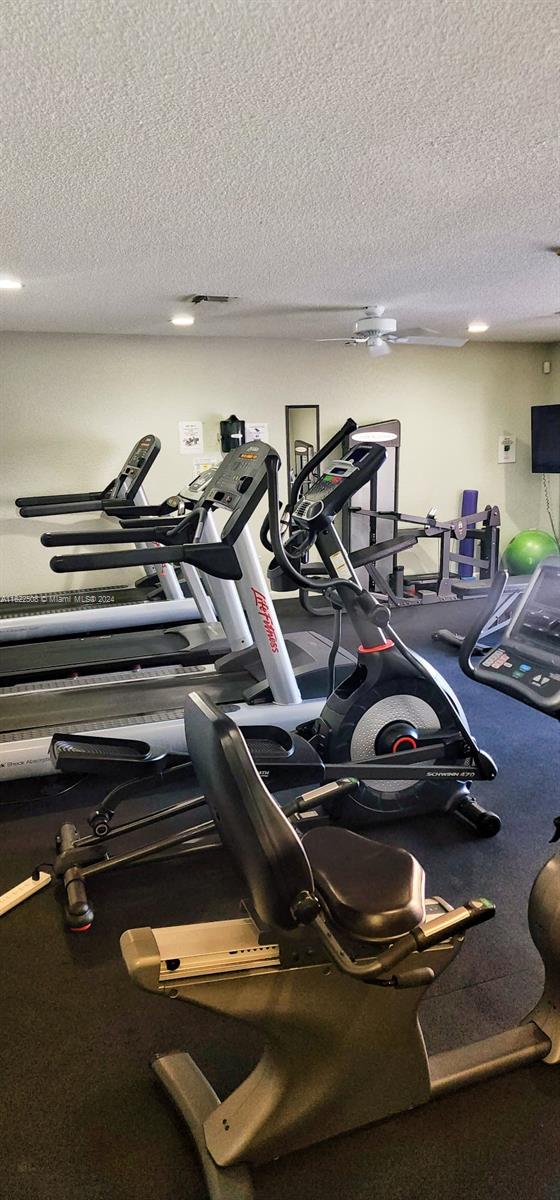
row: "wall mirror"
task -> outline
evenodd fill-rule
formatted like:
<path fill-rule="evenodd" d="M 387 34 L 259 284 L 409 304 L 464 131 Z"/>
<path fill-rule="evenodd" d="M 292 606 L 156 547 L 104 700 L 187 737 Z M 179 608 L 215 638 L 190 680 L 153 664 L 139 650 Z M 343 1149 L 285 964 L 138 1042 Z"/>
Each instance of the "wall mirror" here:
<path fill-rule="evenodd" d="M 285 409 L 286 419 L 286 442 L 287 452 L 286 456 L 288 480 L 289 488 L 300 471 L 319 449 L 320 443 L 320 426 L 319 405 L 287 405 Z M 309 483 L 313 482 L 312 478 Z"/>

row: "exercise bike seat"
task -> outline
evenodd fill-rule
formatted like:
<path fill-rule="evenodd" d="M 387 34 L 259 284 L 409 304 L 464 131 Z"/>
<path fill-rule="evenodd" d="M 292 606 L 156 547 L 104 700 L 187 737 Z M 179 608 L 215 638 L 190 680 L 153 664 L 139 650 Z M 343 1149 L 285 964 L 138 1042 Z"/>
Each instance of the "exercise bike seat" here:
<path fill-rule="evenodd" d="M 424 920 L 424 871 L 415 858 L 407 851 L 377 842 L 345 829 L 325 826 L 312 829 L 304 835 L 303 842 L 311 867 L 316 889 L 328 909 L 334 923 L 344 932 L 364 941 L 389 941 L 408 932 Z"/>
<path fill-rule="evenodd" d="M 219 834 L 246 885 L 252 909 L 266 928 L 290 930 L 298 925 L 297 904 L 302 895 L 317 893 L 333 925 L 356 939 L 370 942 L 389 941 L 410 931 L 424 919 L 424 873 L 419 863 L 406 851 L 374 841 L 341 828 L 329 826 L 309 830 L 303 838 L 288 819 L 258 773 L 244 737 L 231 717 L 202 694 L 190 692 L 185 699 L 185 724 L 193 766 Z"/>

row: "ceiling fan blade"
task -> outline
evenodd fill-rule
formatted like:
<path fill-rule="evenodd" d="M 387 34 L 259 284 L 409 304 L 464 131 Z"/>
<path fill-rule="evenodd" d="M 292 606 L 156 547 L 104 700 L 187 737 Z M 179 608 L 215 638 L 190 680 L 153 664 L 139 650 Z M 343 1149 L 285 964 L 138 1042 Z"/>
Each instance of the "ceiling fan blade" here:
<path fill-rule="evenodd" d="M 440 336 L 440 331 L 429 327 L 418 327 L 412 328 L 403 328 L 398 336 L 406 337 L 435 336 Z"/>
<path fill-rule="evenodd" d="M 345 342 L 349 344 L 358 344 L 353 338 L 348 336 L 349 337 L 322 338 L 310 339 L 316 342 Z"/>
<path fill-rule="evenodd" d="M 394 344 L 425 345 L 452 348 L 459 348 L 465 345 L 469 339 L 467 338 L 450 338 L 438 336 L 416 336 L 398 336 L 388 339 Z"/>

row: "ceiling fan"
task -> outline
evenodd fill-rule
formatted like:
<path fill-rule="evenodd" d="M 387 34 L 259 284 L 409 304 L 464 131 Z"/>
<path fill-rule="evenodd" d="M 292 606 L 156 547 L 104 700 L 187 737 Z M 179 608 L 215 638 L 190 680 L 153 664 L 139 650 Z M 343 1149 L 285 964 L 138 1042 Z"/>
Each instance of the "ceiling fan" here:
<path fill-rule="evenodd" d="M 322 342 L 332 342 L 339 341 L 355 345 L 366 344 L 369 353 L 373 356 L 383 356 L 389 354 L 393 344 L 424 345 L 452 348 L 460 348 L 467 342 L 467 338 L 444 337 L 433 330 L 420 328 L 406 330 L 401 334 L 397 335 L 397 323 L 395 319 L 384 317 L 384 306 L 376 305 L 367 308 L 364 316 L 355 323 L 353 333 L 347 337 L 313 339 Z"/>

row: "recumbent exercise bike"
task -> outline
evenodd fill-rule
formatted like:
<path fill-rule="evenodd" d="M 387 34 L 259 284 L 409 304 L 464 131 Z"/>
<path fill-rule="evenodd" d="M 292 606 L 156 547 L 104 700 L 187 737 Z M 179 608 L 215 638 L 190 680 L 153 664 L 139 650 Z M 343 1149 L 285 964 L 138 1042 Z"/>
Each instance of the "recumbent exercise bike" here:
<path fill-rule="evenodd" d="M 301 837 L 261 780 L 242 734 L 229 716 L 195 693 L 186 702 L 194 765 L 224 845 L 245 884 L 245 915 L 237 920 L 156 930 L 145 928 L 124 932 L 120 945 L 129 974 L 143 989 L 229 1015 L 262 1031 L 266 1044 L 258 1065 L 225 1101 L 220 1100 L 187 1052 L 157 1056 L 152 1067 L 183 1117 L 193 1137 L 211 1200 L 252 1200 L 250 1166 L 417 1106 L 451 1091 L 530 1063 L 560 1064 L 560 854 L 549 859 L 536 878 L 529 901 L 529 928 L 546 970 L 543 995 L 522 1023 L 488 1039 L 428 1057 L 418 1019 L 418 1008 L 426 990 L 458 954 L 466 930 L 494 916 L 494 905 L 478 898 L 454 909 L 441 898 L 424 899 L 424 870 L 411 854 L 334 826 L 315 827 Z M 471 632 L 461 651 L 461 665 L 468 675 L 558 719 L 560 715 L 560 557 L 542 563 L 502 643 L 474 666 L 472 655 L 480 626 Z M 507 577 L 499 575 L 491 592 L 495 603 Z"/>

